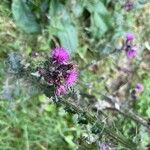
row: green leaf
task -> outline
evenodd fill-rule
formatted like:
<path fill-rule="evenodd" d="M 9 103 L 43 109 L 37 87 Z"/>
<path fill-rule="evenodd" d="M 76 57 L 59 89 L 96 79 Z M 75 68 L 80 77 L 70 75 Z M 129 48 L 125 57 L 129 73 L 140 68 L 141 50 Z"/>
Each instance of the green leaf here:
<path fill-rule="evenodd" d="M 38 96 L 40 102 L 44 102 L 48 99 L 47 98 L 44 94 Z"/>
<path fill-rule="evenodd" d="M 50 22 L 50 23 L 55 22 L 56 22 L 56 20 L 62 23 L 63 24 L 67 23 L 65 22 L 70 23 L 70 18 L 69 14 L 66 10 L 64 5 L 58 2 L 58 0 L 52 0 L 50 4 L 49 12 Z"/>
<path fill-rule="evenodd" d="M 111 24 L 111 20 L 112 20 L 109 12 L 106 7 L 103 3 L 104 2 L 102 2 L 98 0 L 94 0 L 92 1 L 88 1 L 86 5 L 87 10 L 91 13 L 91 18 L 90 16 L 91 21 L 91 25 L 90 29 L 93 36 L 97 38 L 99 38 L 105 34 L 112 25 Z"/>
<path fill-rule="evenodd" d="M 64 30 L 61 31 L 57 34 L 60 41 L 61 45 L 69 50 L 71 54 L 74 54 L 78 46 L 78 34 L 76 29 L 75 26 L 71 25 L 72 24 L 68 24 L 64 26 Z"/>
<path fill-rule="evenodd" d="M 69 136 L 65 136 L 65 140 L 70 146 L 70 147 L 74 150 L 77 148 L 75 143 L 73 141 L 73 136 L 71 135 L 67 135 Z"/>
<path fill-rule="evenodd" d="M 73 6 L 72 10 L 74 14 L 76 17 L 80 17 L 82 15 L 83 11 L 84 8 L 83 8 L 81 4 L 77 3 L 74 5 Z"/>
<path fill-rule="evenodd" d="M 19 27 L 24 31 L 27 33 L 33 33 L 38 32 L 40 31 L 40 27 L 38 23 L 37 24 L 35 16 L 32 13 L 30 9 L 26 3 L 22 0 L 13 0 L 12 7 L 12 13 L 15 21 L 18 27 Z"/>
<path fill-rule="evenodd" d="M 150 106 L 146 111 L 148 117 L 150 117 Z"/>
<path fill-rule="evenodd" d="M 93 0 L 94 1 L 89 1 L 87 4 L 87 8 L 91 13 L 94 12 L 98 13 L 102 15 L 108 15 L 108 13 L 107 9 L 104 4 L 100 1 L 96 0 L 95 1 Z"/>
<path fill-rule="evenodd" d="M 91 17 L 91 30 L 92 34 L 96 37 L 99 37 L 103 35 L 108 29 L 108 27 L 106 23 L 103 19 L 98 13 L 94 13 Z"/>
<path fill-rule="evenodd" d="M 57 36 L 60 42 L 61 46 L 68 49 L 72 55 L 74 54 L 77 48 L 78 44 L 78 35 L 77 30 L 73 24 L 72 24 L 70 15 L 67 11 L 64 5 L 62 4 L 57 0 L 51 0 L 50 5 L 49 13 L 50 23 L 49 30 L 50 36 Z"/>
<path fill-rule="evenodd" d="M 87 52 L 87 46 L 85 45 L 84 47 L 80 47 L 77 52 L 81 59 L 85 61 L 86 63 L 87 59 L 85 56 Z"/>

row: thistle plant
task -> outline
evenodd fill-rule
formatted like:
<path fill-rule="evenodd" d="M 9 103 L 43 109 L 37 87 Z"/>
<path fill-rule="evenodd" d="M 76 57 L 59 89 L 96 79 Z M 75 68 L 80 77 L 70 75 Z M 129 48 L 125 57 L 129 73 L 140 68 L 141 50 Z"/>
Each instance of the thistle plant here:
<path fill-rule="evenodd" d="M 13 32 L 7 32 L 1 29 L 2 33 L 1 36 L 10 39 L 10 43 L 3 44 L 3 38 L 0 44 L 5 52 L 2 57 L 6 57 L 7 49 L 11 51 L 14 50 L 18 52 L 9 53 L 7 61 L 7 73 L 5 85 L 2 90 L 3 95 L 7 95 L 3 99 L 9 99 L 11 108 L 13 113 L 13 107 L 12 102 L 16 93 L 18 94 L 16 100 L 16 109 L 19 115 L 21 109 L 23 113 L 22 121 L 16 119 L 19 125 L 23 124 L 18 133 L 18 127 L 11 127 L 16 125 L 12 122 L 5 128 L 6 122 L 2 120 L 0 125 L 4 126 L 6 132 L 16 133 L 18 137 L 22 137 L 26 140 L 22 145 L 29 149 L 36 145 L 43 149 L 50 149 L 52 145 L 49 141 L 49 136 L 43 136 L 38 140 L 42 143 L 37 143 L 36 136 L 32 136 L 34 141 L 30 141 L 30 128 L 27 121 L 24 127 L 24 116 L 28 117 L 26 107 L 31 109 L 30 105 L 35 99 L 36 106 L 31 113 L 31 125 L 36 119 L 38 131 L 43 130 L 47 134 L 49 130 L 49 121 L 46 122 L 45 131 L 40 127 L 39 120 L 44 124 L 47 119 L 52 117 L 51 114 L 57 114 L 61 116 L 58 109 L 62 109 L 63 113 L 68 115 L 70 120 L 66 122 L 66 117 L 62 116 L 72 134 L 71 136 L 66 133 L 66 128 L 62 131 L 59 123 L 53 123 L 61 140 L 71 145 L 71 149 L 80 149 L 82 141 L 95 145 L 97 149 L 107 150 L 110 149 L 125 149 L 134 150 L 143 149 L 139 143 L 141 129 L 148 133 L 150 132 L 149 119 L 149 109 L 146 110 L 142 103 L 148 104 L 148 92 L 145 79 L 146 73 L 140 70 L 141 60 L 144 59 L 144 53 L 140 57 L 140 52 L 144 49 L 149 49 L 149 44 L 145 41 L 146 37 L 143 33 L 144 44 L 141 47 L 135 44 L 136 38 L 135 33 L 139 25 L 142 32 L 141 26 L 146 23 L 140 15 L 134 20 L 132 10 L 137 7 L 137 3 L 131 0 L 121 1 L 101 1 L 97 0 L 89 1 L 64 1 L 54 0 L 36 1 L 14 0 L 5 3 L 11 5 L 11 16 L 9 10 L 8 17 L 13 16 L 14 22 L 10 19 L 9 25 L 3 23 L 3 17 L 1 18 L 2 24 L 0 27 L 7 27 L 11 26 Z M 80 137 L 74 133 L 75 129 L 73 122 L 83 130 Z M 18 90 L 13 96 L 12 92 L 17 84 L 22 88 L 25 96 Z M 128 28 L 127 25 L 131 24 L 135 21 L 134 28 Z M 10 143 L 14 144 L 15 139 L 9 142 L 5 141 L 9 148 Z M 27 107 L 26 102 L 31 93 L 31 98 Z M 146 50 L 147 60 L 150 51 Z M 118 36 L 124 36 L 124 39 L 118 39 Z M 114 40 L 120 43 L 113 45 Z M 56 107 L 55 112 L 50 106 Z M 148 115 L 140 116 L 146 112 Z M 62 145 L 55 142 L 58 147 Z M 18 143 L 19 149 L 23 148 Z M 146 99 L 143 93 L 147 93 Z M 15 31 L 17 31 L 17 35 L 15 37 Z M 121 51 L 124 55 L 119 55 Z M 148 71 L 148 67 L 143 65 Z M 141 102 L 140 107 L 137 102 Z M 52 120 L 57 120 L 57 118 L 52 118 Z M 56 140 L 52 138 L 52 143 Z M 5 117 L 4 112 L 1 115 Z M 143 137 L 142 137 L 140 143 L 142 143 Z M 138 23 L 143 20 L 142 24 Z M 41 94 L 44 99 L 40 98 Z M 28 89 L 26 93 L 25 87 Z M 141 109 L 145 109 L 142 113 Z M 127 30 L 132 32 L 126 32 Z M 78 62 L 77 64 L 74 59 Z"/>
<path fill-rule="evenodd" d="M 77 81 L 78 75 L 78 73 L 76 65 L 71 61 L 71 57 L 69 52 L 66 48 L 59 47 L 52 49 L 50 55 L 45 61 L 41 62 L 42 64 L 43 65 L 37 66 L 38 74 L 39 74 L 36 78 L 38 77 L 38 83 L 37 85 L 37 80 L 33 83 L 38 87 L 39 86 L 42 90 L 46 96 L 47 96 L 53 100 L 58 105 L 64 106 L 66 111 L 73 114 L 77 114 L 78 116 L 78 121 L 79 123 L 84 125 L 91 124 L 95 129 L 90 130 L 92 134 L 98 134 L 102 129 L 105 134 L 119 142 L 126 147 L 128 147 L 131 149 L 135 150 L 136 146 L 132 141 L 129 141 L 121 135 L 116 134 L 116 133 L 107 127 L 103 128 L 104 123 L 99 120 L 99 122 L 97 119 L 91 112 L 86 110 L 84 105 L 83 109 L 81 104 L 81 106 L 76 104 L 76 100 L 78 100 L 73 96 L 73 92 L 69 94 L 69 89 L 73 87 Z M 129 117 L 135 121 L 147 127 L 147 122 L 141 118 L 140 119 L 137 117 L 133 116 L 134 114 L 129 113 L 125 115 L 124 111 L 118 110 L 118 112 L 127 117 Z M 22 65 L 18 64 L 18 65 L 23 67 L 21 68 L 23 72 L 27 72 L 25 75 L 27 79 L 28 80 L 32 81 L 33 79 L 30 74 L 32 70 L 32 67 L 26 68 Z M 143 88 L 142 84 L 138 83 L 135 88 L 135 91 L 138 93 L 142 92 L 144 88 Z M 134 37 L 128 36 L 127 41 L 127 43 L 132 41 Z M 108 148 L 107 147 L 104 143 L 103 148 L 104 150 Z M 49 91 L 53 91 L 52 93 Z M 19 57 L 14 57 L 17 58 Z M 44 81 L 45 83 L 42 82 Z"/>

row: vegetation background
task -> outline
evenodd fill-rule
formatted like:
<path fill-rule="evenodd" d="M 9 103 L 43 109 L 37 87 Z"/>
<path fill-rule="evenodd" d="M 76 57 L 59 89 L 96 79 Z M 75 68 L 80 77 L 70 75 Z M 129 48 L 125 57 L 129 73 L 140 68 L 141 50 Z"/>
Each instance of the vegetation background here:
<path fill-rule="evenodd" d="M 145 0 L 130 0 L 133 6 L 130 10 L 126 10 L 125 5 L 130 1 L 114 0 L 23 0 L 1 0 L 0 3 L 0 130 L 0 150 L 57 150 L 67 150 L 82 149 L 88 150 L 102 149 L 102 145 L 106 142 L 108 149 L 117 150 L 123 150 L 128 149 L 115 142 L 102 132 L 98 134 L 99 138 L 90 132 L 90 125 L 83 125 L 78 123 L 76 115 L 71 115 L 65 111 L 64 107 L 58 107 L 47 98 L 42 92 L 38 92 L 35 87 L 19 79 L 14 79 L 11 74 L 7 73 L 6 60 L 9 56 L 12 62 L 12 67 L 18 71 L 18 67 L 12 54 L 15 52 L 23 55 L 23 57 L 32 61 L 32 67 L 37 66 L 42 60 L 42 55 L 49 55 L 52 48 L 60 45 L 68 49 L 72 56 L 73 61 L 77 64 L 79 71 L 79 78 L 75 89 L 80 91 L 82 95 L 93 95 L 98 100 L 99 104 L 96 109 L 105 111 L 108 115 L 101 119 L 105 124 L 115 129 L 116 133 L 122 133 L 128 139 L 135 142 L 140 147 L 139 150 L 146 150 L 150 140 L 149 136 L 150 132 L 146 128 L 126 117 L 126 120 L 122 115 L 111 112 L 106 108 L 110 105 L 103 100 L 101 93 L 106 93 L 112 95 L 117 92 L 119 100 L 122 99 L 121 105 L 127 101 L 127 97 L 123 92 L 129 84 L 129 94 L 137 82 L 144 84 L 144 91 L 138 95 L 136 100 L 132 101 L 129 109 L 140 115 L 145 119 L 150 120 L 150 64 L 150 3 Z M 132 74 L 132 80 L 128 78 L 128 83 L 123 84 L 117 88 L 111 85 L 118 82 L 125 76 L 117 68 L 127 66 L 128 62 L 124 53 L 116 50 L 121 48 L 124 38 L 125 32 L 133 32 L 136 37 L 135 42 L 139 47 L 139 52 L 138 57 L 131 62 L 132 66 L 137 66 L 137 68 Z M 92 97 L 90 101 L 84 96 L 81 103 L 89 103 L 95 107 Z M 26 66 L 30 65 L 26 62 Z"/>

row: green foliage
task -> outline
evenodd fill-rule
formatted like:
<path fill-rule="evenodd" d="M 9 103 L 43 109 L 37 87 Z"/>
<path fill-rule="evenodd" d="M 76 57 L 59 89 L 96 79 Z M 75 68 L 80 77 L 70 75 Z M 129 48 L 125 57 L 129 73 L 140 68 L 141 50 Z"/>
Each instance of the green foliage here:
<path fill-rule="evenodd" d="M 58 32 L 58 37 L 62 46 L 69 49 L 67 50 L 70 50 L 71 54 L 74 54 L 77 49 L 78 43 L 78 37 L 76 28 L 72 25 L 70 24 L 71 25 L 67 24 L 69 25 L 66 24 L 64 27 L 64 29 L 62 31 Z"/>
<path fill-rule="evenodd" d="M 17 25 L 24 31 L 27 33 L 35 33 L 40 31 L 40 27 L 38 23 L 37 24 L 36 19 L 34 15 L 31 11 L 29 7 L 25 2 L 26 1 L 20 0 L 13 0 L 12 7 L 12 13 Z"/>
<path fill-rule="evenodd" d="M 32 98 L 25 102 L 24 102 L 20 99 L 18 99 L 16 105 L 15 103 L 7 102 L 2 102 L 0 103 L 1 107 L 0 113 L 1 117 L 0 124 L 2 130 L 1 134 L 0 149 L 6 150 L 11 149 L 11 150 L 22 149 L 28 149 L 32 148 L 33 150 L 42 149 L 40 148 L 49 149 L 56 149 L 59 147 L 60 150 L 69 149 L 73 150 L 77 148 L 73 141 L 76 137 L 77 139 L 80 134 L 80 129 L 78 126 L 70 127 L 72 126 L 72 122 L 70 118 L 64 110 L 56 108 L 57 107 L 51 104 L 47 106 L 49 109 L 45 108 L 47 112 L 39 113 L 38 112 L 39 110 L 37 109 L 35 101 L 37 101 L 37 98 Z"/>
<path fill-rule="evenodd" d="M 111 18 L 107 9 L 101 1 L 99 1 L 95 0 L 91 2 L 89 1 L 86 6 L 88 10 L 91 14 L 90 20 L 91 18 L 91 24 L 90 31 L 93 35 L 93 36 L 98 38 L 105 34 L 108 30 L 109 28 L 110 30 L 110 26 Z"/>
<path fill-rule="evenodd" d="M 94 149 L 99 148 L 101 144 L 106 142 L 111 147 L 113 145 L 107 136 L 103 135 L 103 130 L 99 133 L 101 138 L 91 144 L 87 139 L 95 137 L 85 131 L 81 130 L 79 126 L 72 120 L 72 116 L 65 112 L 63 108 L 58 108 L 53 104 L 45 104 L 50 100 L 43 95 L 30 83 L 12 77 L 12 75 L 6 74 L 5 63 L 5 58 L 9 55 L 10 59 L 9 68 L 13 68 L 17 74 L 23 63 L 27 69 L 30 65 L 15 54 L 22 53 L 24 58 L 30 57 L 32 68 L 37 72 L 37 66 L 39 66 L 45 57 L 49 56 L 49 51 L 54 47 L 59 45 L 68 49 L 78 63 L 79 73 L 79 79 L 78 86 L 81 93 L 92 94 L 103 104 L 103 100 L 100 93 L 107 92 L 105 87 L 107 79 L 112 78 L 114 72 L 117 72 L 116 66 L 119 59 L 122 66 L 126 65 L 120 54 L 116 55 L 109 55 L 114 49 L 122 46 L 122 38 L 125 32 L 130 31 L 135 32 L 137 41 L 141 52 L 149 51 L 149 5 L 139 5 L 140 1 L 136 1 L 133 11 L 126 12 L 123 8 L 125 1 L 97 0 L 76 0 L 72 1 L 68 0 L 11 0 L 1 0 L 0 5 L 0 91 L 0 125 L 1 129 L 0 140 L 0 149 L 5 150 L 35 149 L 54 150 Z M 117 131 L 129 139 L 135 142 L 139 145 L 139 149 L 144 149 L 149 141 L 148 133 L 146 129 L 132 121 L 121 116 L 117 116 L 112 113 L 110 117 L 102 119 L 104 121 L 110 119 L 106 125 L 117 128 Z M 144 84 L 144 91 L 140 94 L 133 109 L 147 119 L 150 118 L 150 101 L 149 96 L 150 80 L 147 71 L 139 69 L 139 73 L 134 72 L 135 76 L 140 76 L 135 78 L 135 82 L 139 77 L 138 81 Z M 88 103 L 93 106 L 95 101 L 92 97 L 89 101 L 86 97 L 82 99 L 82 103 Z M 145 57 L 139 54 L 138 60 L 144 61 Z M 113 149 L 125 149 L 116 144 Z M 39 53 L 35 58 L 31 54 L 35 52 Z M 31 76 L 36 76 L 36 72 L 32 71 Z M 46 93 L 50 97 L 51 91 L 47 90 Z M 9 53 L 12 51 L 16 51 L 16 53 Z M 82 118 L 81 122 L 86 121 Z M 42 89 L 48 89 L 46 86 Z M 83 138 L 82 135 L 87 136 Z M 106 53 L 108 56 L 105 58 Z"/>
<path fill-rule="evenodd" d="M 150 106 L 149 108 L 150 104 L 150 91 L 149 93 L 150 85 L 150 75 L 147 75 L 143 81 L 144 86 L 144 90 L 142 94 L 138 97 L 137 103 L 138 111 L 147 118 L 150 118 Z"/>
<path fill-rule="evenodd" d="M 78 33 L 76 28 L 72 23 L 70 16 L 63 4 L 59 3 L 58 0 L 52 0 L 50 3 L 49 14 L 50 20 L 50 24 L 49 28 L 50 28 L 50 33 L 49 31 L 50 36 L 54 35 L 58 37 L 61 45 L 69 50 L 70 50 L 71 54 L 74 54 L 77 49 L 78 43 Z M 51 30 L 53 30 L 56 29 L 56 31 L 53 35 L 53 33 L 51 33 Z"/>

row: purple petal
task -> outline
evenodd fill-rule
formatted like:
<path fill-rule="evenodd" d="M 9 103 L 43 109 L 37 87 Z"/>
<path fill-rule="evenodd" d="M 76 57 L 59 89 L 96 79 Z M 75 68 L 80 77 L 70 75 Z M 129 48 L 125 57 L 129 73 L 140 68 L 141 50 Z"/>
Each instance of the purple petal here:
<path fill-rule="evenodd" d="M 144 89 L 144 88 L 143 84 L 139 83 L 137 83 L 135 89 L 137 93 L 141 93 Z"/>
<path fill-rule="evenodd" d="M 137 51 L 134 49 L 130 49 L 132 50 L 128 50 L 127 53 L 127 57 L 130 59 L 132 59 L 136 57 L 137 55 Z"/>
<path fill-rule="evenodd" d="M 67 75 L 65 80 L 65 84 L 70 87 L 71 86 L 72 86 L 76 83 L 78 74 L 76 69 L 74 69 L 70 71 Z"/>
<path fill-rule="evenodd" d="M 108 145 L 104 144 L 103 143 L 102 150 L 108 150 L 107 147 L 107 146 Z"/>
<path fill-rule="evenodd" d="M 128 41 L 132 41 L 135 37 L 133 33 L 129 32 L 127 33 L 126 34 L 126 38 Z"/>
<path fill-rule="evenodd" d="M 68 51 L 64 48 L 60 47 L 58 47 L 52 50 L 52 57 L 53 61 L 59 64 L 63 64 L 67 62 L 68 60 L 69 62 L 70 56 L 70 55 Z"/>

